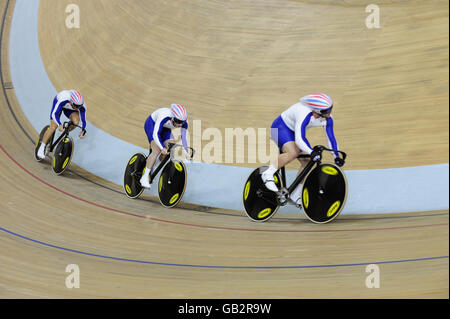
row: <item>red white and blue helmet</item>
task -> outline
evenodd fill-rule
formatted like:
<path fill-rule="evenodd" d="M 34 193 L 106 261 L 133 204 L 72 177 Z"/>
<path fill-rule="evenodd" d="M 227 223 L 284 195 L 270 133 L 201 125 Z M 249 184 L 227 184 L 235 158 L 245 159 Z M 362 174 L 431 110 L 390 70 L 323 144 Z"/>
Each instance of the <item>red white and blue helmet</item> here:
<path fill-rule="evenodd" d="M 302 97 L 300 100 L 302 104 L 308 107 L 314 111 L 321 114 L 326 114 L 330 112 L 333 106 L 333 102 L 331 98 L 327 95 L 323 93 L 315 93 Z"/>
<path fill-rule="evenodd" d="M 77 91 L 75 90 L 71 90 L 71 99 L 72 103 L 76 105 L 76 106 L 80 106 L 84 104 L 84 99 L 82 95 Z"/>
<path fill-rule="evenodd" d="M 178 120 L 183 122 L 187 120 L 187 112 L 185 108 L 181 105 L 177 104 L 171 104 L 171 109 L 172 117 Z"/>

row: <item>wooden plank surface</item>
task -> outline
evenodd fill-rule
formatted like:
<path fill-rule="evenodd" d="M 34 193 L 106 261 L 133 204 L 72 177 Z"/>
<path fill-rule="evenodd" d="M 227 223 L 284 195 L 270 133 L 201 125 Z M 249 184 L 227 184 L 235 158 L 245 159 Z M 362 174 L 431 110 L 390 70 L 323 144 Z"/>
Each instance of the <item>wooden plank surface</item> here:
<path fill-rule="evenodd" d="M 347 169 L 366 169 L 414 166 L 448 162 L 448 1 L 380 1 L 380 29 L 366 28 L 366 1 L 321 1 L 317 4 L 310 1 L 249 0 L 237 1 L 179 1 L 41 0 L 39 15 L 39 38 L 42 58 L 48 74 L 57 90 L 75 87 L 85 94 L 89 107 L 89 120 L 98 127 L 132 144 L 147 148 L 143 125 L 146 118 L 154 109 L 176 102 L 187 105 L 191 120 L 201 120 L 203 129 L 218 128 L 224 137 L 226 128 L 267 128 L 267 133 L 272 122 L 284 109 L 297 102 L 299 97 L 317 91 L 327 92 L 335 101 L 335 130 L 340 147 L 349 154 Z M 65 8 L 71 2 L 80 7 L 80 29 L 67 29 Z M 307 132 L 312 144 L 326 143 L 323 130 L 312 130 Z M 261 163 L 250 163 L 229 163 L 254 168 Z M 236 146 L 222 145 L 222 163 L 228 149 Z M 237 151 L 244 152 L 250 145 L 246 141 Z M 203 146 L 212 139 L 209 135 L 203 137 Z M 268 141 L 266 137 L 258 145 L 265 148 Z M 192 131 L 198 141 L 203 136 Z"/>

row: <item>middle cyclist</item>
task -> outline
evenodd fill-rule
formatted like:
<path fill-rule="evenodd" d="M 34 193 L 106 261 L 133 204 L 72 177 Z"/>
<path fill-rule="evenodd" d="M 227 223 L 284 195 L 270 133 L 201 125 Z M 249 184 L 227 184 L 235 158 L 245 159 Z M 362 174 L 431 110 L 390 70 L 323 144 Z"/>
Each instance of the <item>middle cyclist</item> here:
<path fill-rule="evenodd" d="M 150 146 L 150 153 L 146 162 L 146 167 L 140 182 L 141 186 L 147 188 L 151 188 L 149 177 L 151 171 L 159 155 L 161 154 L 160 161 L 168 154 L 168 143 L 174 143 L 174 138 L 172 134 L 172 129 L 177 128 L 181 128 L 181 137 L 184 148 L 185 154 L 187 154 L 186 130 L 188 129 L 187 112 L 183 106 L 178 104 L 172 104 L 170 108 L 160 108 L 153 112 L 146 120 L 144 127 Z"/>

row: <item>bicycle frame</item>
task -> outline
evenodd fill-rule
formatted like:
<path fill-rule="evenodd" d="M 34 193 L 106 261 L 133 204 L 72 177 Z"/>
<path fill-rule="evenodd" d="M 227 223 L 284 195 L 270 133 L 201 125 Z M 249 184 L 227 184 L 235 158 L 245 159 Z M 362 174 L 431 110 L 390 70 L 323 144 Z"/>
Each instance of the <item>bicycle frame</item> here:
<path fill-rule="evenodd" d="M 74 123 L 70 121 L 71 122 L 64 122 L 63 125 L 65 127 L 63 132 L 62 133 L 58 138 L 51 146 L 49 151 L 52 152 L 53 152 L 54 149 L 62 139 L 67 137 L 69 134 L 69 128 L 72 126 L 78 127 L 82 129 L 80 126 L 72 124 Z M 85 131 L 84 131 L 85 133 L 87 132 Z"/>
<path fill-rule="evenodd" d="M 285 205 L 288 200 L 287 198 L 302 181 L 315 165 L 320 165 L 322 161 L 313 162 L 315 161 L 310 160 L 303 170 L 300 173 L 291 184 L 289 187 L 287 187 L 288 194 L 282 189 L 277 193 L 280 206 L 281 205 Z M 346 153 L 338 150 L 329 149 L 319 145 L 319 151 L 321 156 L 323 151 L 337 152 L 343 155 L 343 161 L 347 157 Z M 281 172 L 282 185 L 286 185 L 286 177 L 285 168 L 284 166 L 277 171 Z M 274 192 L 267 190 L 259 190 L 259 194 L 264 197 L 264 193 L 271 194 Z M 310 155 L 301 154 L 296 158 L 310 158 Z M 286 188 L 286 186 L 283 187 Z"/>
<path fill-rule="evenodd" d="M 317 162 L 309 161 L 307 165 L 305 167 L 291 184 L 287 189 L 289 193 L 290 194 L 301 182 L 305 177 L 311 170 L 315 164 L 320 164 L 320 162 Z M 285 167 L 283 167 L 280 169 L 283 182 L 283 185 L 286 185 L 286 180 Z M 309 157 L 309 155 L 301 155 L 297 158 L 304 158 Z"/>
<path fill-rule="evenodd" d="M 173 143 L 169 143 L 168 146 L 168 152 L 171 154 L 168 154 L 169 156 L 166 155 L 159 165 L 155 170 L 150 176 L 150 184 L 152 183 L 154 179 L 157 175 L 162 169 L 166 164 L 167 162 L 173 158 L 173 148 L 174 150 L 177 146 L 181 147 L 181 145 Z M 194 154 L 194 150 L 191 147 L 187 147 L 192 151 L 191 158 L 192 158 Z"/>

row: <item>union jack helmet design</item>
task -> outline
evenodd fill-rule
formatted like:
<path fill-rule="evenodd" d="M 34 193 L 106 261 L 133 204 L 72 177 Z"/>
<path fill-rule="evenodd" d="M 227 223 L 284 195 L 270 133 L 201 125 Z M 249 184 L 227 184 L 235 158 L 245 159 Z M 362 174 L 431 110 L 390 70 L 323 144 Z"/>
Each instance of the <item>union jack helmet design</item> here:
<path fill-rule="evenodd" d="M 185 108 L 181 105 L 177 104 L 171 104 L 171 112 L 173 117 L 180 121 L 184 121 L 183 122 L 187 120 L 187 112 Z"/>
<path fill-rule="evenodd" d="M 312 109 L 312 110 L 322 114 L 325 114 L 330 112 L 332 107 L 333 107 L 333 102 L 331 98 L 327 95 L 323 93 L 315 93 L 303 97 L 299 100 L 303 103 L 302 104 Z"/>
<path fill-rule="evenodd" d="M 71 100 L 75 105 L 80 106 L 84 104 L 84 99 L 82 95 L 77 91 L 75 90 L 71 90 Z"/>

